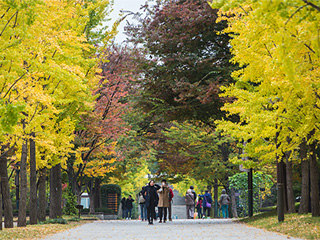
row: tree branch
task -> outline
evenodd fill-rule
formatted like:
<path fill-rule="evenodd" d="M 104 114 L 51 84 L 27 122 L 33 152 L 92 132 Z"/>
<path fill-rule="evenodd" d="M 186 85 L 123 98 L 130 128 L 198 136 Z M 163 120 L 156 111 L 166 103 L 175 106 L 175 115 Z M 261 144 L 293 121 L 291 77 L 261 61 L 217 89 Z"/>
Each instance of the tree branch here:
<path fill-rule="evenodd" d="M 18 12 L 19 11 L 16 11 L 7 22 L 0 34 L 1 37 L 6 28 L 13 18 Z"/>
<path fill-rule="evenodd" d="M 308 4 L 304 5 L 298 8 L 288 19 L 285 24 L 286 26 L 288 22 L 292 19 L 294 15 L 300 11 L 302 9 L 307 6 L 307 5 Z"/>
<path fill-rule="evenodd" d="M 15 81 L 10 87 L 6 93 L 3 98 L 5 98 L 14 86 L 14 85 L 26 75 L 28 71 L 26 71 L 23 75 L 16 80 Z"/>
<path fill-rule="evenodd" d="M 8 8 L 4 14 L 0 17 L 2 19 L 10 9 L 10 7 L 8 7 Z"/>
<path fill-rule="evenodd" d="M 314 8 L 318 11 L 320 12 L 320 7 L 314 4 L 309 1 L 305 0 L 302 1 L 304 2 L 308 5 Z"/>

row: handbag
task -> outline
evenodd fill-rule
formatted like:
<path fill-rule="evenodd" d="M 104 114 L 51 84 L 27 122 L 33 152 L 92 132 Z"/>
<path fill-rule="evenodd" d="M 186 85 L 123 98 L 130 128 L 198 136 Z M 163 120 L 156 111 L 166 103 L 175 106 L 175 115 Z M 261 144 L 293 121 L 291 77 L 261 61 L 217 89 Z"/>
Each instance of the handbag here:
<path fill-rule="evenodd" d="M 139 199 L 139 203 L 145 203 L 145 199 L 142 194 L 141 196 L 140 194 Z"/>
<path fill-rule="evenodd" d="M 208 203 L 207 199 L 206 198 L 206 196 L 204 196 L 206 200 L 206 205 L 207 208 L 211 208 L 211 203 Z"/>

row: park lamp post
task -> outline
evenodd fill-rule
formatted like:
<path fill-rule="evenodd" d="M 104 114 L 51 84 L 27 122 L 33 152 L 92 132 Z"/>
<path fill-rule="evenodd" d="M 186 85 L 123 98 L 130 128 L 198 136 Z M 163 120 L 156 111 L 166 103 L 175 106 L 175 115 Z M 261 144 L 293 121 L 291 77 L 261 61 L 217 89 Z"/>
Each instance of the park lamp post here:
<path fill-rule="evenodd" d="M 239 167 L 239 170 L 243 172 L 247 172 L 248 174 L 248 216 L 251 217 L 253 216 L 253 170 L 252 168 L 248 169 L 243 168 L 243 167 L 242 163 Z M 245 140 L 243 143 L 243 156 L 245 153 L 244 149 L 247 143 Z M 248 157 L 242 157 L 243 162 L 244 161 L 248 160 Z"/>

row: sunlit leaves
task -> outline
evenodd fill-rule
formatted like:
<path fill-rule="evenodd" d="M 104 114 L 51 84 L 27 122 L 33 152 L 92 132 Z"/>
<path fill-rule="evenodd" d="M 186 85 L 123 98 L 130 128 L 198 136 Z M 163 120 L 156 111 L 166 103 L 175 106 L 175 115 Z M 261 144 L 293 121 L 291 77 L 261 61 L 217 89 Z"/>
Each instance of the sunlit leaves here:
<path fill-rule="evenodd" d="M 42 167 L 64 162 L 69 153 L 74 153 L 72 142 L 74 138 L 73 132 L 78 121 L 83 113 L 92 109 L 94 100 L 92 90 L 99 80 L 98 67 L 99 58 L 92 55 L 95 48 L 84 33 L 85 28 L 89 23 L 90 19 L 89 14 L 91 10 L 108 6 L 108 1 L 88 2 L 48 0 L 12 1 L 7 0 L 0 3 L 0 50 L 0 95 L 3 100 L 0 104 L 0 111 L 4 114 L 0 122 L 6 125 L 6 132 L 10 131 L 11 135 L 6 135 L 4 142 L 16 143 L 19 157 L 22 142 L 29 138 L 31 133 L 35 133 L 35 139 L 37 146 L 37 158 L 38 166 Z M 114 33 L 106 31 L 110 36 Z"/>
<path fill-rule="evenodd" d="M 226 104 L 223 109 L 232 115 L 240 116 L 240 122 L 234 123 L 223 121 L 219 122 L 220 128 L 235 137 L 246 141 L 250 140 L 246 148 L 246 155 L 261 159 L 261 163 L 273 160 L 276 153 L 280 154 L 284 152 L 297 149 L 302 139 L 319 140 L 319 92 L 320 58 L 319 32 L 320 13 L 312 6 L 302 1 L 262 1 L 246 0 L 240 1 L 233 0 L 229 1 L 212 1 L 211 6 L 215 8 L 222 7 L 221 18 L 229 21 L 227 32 L 233 33 L 233 38 L 230 42 L 234 56 L 233 61 L 238 63 L 244 68 L 232 74 L 238 82 L 224 89 L 224 96 L 236 99 L 230 104 Z M 277 142 L 279 146 L 275 147 L 275 138 L 278 132 Z M 308 135 L 315 130 L 313 136 Z"/>

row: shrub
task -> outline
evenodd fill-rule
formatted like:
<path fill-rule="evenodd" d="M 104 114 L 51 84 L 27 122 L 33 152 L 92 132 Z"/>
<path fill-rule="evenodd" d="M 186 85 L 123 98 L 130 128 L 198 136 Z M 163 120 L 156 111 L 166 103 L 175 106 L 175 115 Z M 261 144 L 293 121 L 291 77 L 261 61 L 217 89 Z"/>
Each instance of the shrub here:
<path fill-rule="evenodd" d="M 80 218 L 78 217 L 73 217 L 70 219 L 67 220 L 70 221 L 76 221 L 76 222 L 80 221 Z"/>
<path fill-rule="evenodd" d="M 106 207 L 102 207 L 104 208 L 97 208 L 96 207 L 95 212 L 103 212 L 105 214 L 111 214 L 115 212 L 113 210 Z"/>
<path fill-rule="evenodd" d="M 62 218 L 56 218 L 54 219 L 49 219 L 43 222 L 38 223 L 40 224 L 66 224 L 68 223 L 66 219 Z"/>
<path fill-rule="evenodd" d="M 67 190 L 65 198 L 66 200 L 66 204 L 63 210 L 64 210 L 64 214 L 69 215 L 76 215 L 78 213 L 78 209 L 76 208 L 77 202 L 76 197 L 73 193 L 71 188 L 69 187 Z"/>

